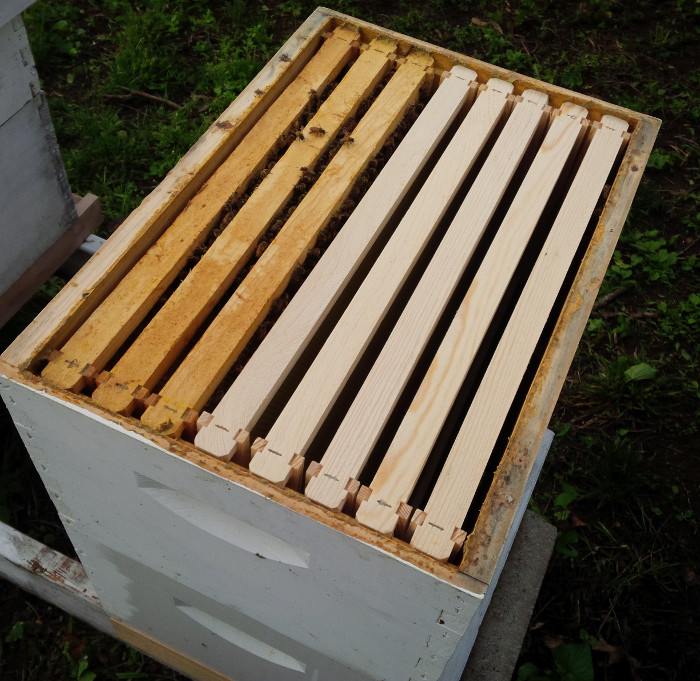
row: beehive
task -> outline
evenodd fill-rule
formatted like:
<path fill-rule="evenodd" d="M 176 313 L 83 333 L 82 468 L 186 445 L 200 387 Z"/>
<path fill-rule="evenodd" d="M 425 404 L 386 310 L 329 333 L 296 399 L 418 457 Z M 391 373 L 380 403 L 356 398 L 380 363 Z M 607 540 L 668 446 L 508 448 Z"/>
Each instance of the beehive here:
<path fill-rule="evenodd" d="M 122 637 L 155 652 L 175 649 L 179 666 L 206 678 L 269 679 L 457 679 L 540 466 L 545 429 L 656 135 L 658 120 L 496 68 L 333 12 L 319 8 L 101 250 L 2 357 L 3 395 L 84 565 Z"/>

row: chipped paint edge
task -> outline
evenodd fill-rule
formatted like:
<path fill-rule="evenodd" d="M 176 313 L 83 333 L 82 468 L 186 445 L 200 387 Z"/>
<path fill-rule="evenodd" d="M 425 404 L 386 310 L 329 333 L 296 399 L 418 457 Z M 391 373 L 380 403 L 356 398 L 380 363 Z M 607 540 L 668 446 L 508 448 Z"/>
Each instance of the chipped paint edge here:
<path fill-rule="evenodd" d="M 102 632 L 113 636 L 115 633 L 96 593 L 93 588 L 81 563 L 54 550 L 4 523 L 0 523 L 0 575 L 25 590 L 56 605 L 79 619 L 84 621 Z"/>

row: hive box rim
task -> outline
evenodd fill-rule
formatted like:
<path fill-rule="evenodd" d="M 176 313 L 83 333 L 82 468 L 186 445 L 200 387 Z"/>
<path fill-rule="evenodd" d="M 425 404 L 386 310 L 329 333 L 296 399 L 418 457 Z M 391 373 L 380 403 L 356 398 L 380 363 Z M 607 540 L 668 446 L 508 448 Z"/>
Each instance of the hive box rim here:
<path fill-rule="evenodd" d="M 188 443 L 178 441 L 146 430 L 132 420 L 112 413 L 92 405 L 86 397 L 47 385 L 34 375 L 11 366 L 0 358 L 0 384 L 5 381 L 15 382 L 36 393 L 43 393 L 51 399 L 79 412 L 88 412 L 102 420 L 146 440 L 164 454 L 181 459 L 235 485 L 241 486 L 259 495 L 368 545 L 479 598 L 486 593 L 488 585 L 461 573 L 456 566 L 441 563 L 413 549 L 409 544 L 393 537 L 387 537 L 360 524 L 352 518 L 342 513 L 330 511 L 308 500 L 304 495 L 287 488 L 276 486 L 238 466 L 222 462 L 195 449 Z"/>
<path fill-rule="evenodd" d="M 530 474 L 534 460 L 619 235 L 659 127 L 659 119 L 528 77 L 409 37 L 321 6 L 312 14 L 115 233 L 106 244 L 0 357 L 0 372 L 9 379 L 81 407 L 142 436 L 167 453 L 177 456 L 220 476 L 252 489 L 275 501 L 408 562 L 418 568 L 475 593 L 483 593 L 493 577 L 500 551 L 515 519 L 516 507 Z M 418 552 L 409 545 L 359 525 L 354 519 L 319 507 L 300 494 L 273 485 L 232 464 L 225 464 L 194 449 L 191 445 L 152 433 L 133 420 L 111 413 L 91 403 L 87 398 L 48 385 L 26 369 L 62 334 L 66 335 L 100 303 L 99 290 L 109 289 L 109 278 L 130 267 L 166 228 L 171 216 L 180 210 L 259 117 L 278 91 L 284 88 L 313 52 L 325 32 L 345 23 L 360 29 L 364 42 L 381 33 L 397 40 L 401 51 L 411 46 L 427 50 L 435 57 L 437 72 L 457 63 L 474 69 L 482 82 L 493 76 L 514 83 L 516 94 L 530 87 L 547 92 L 554 107 L 569 100 L 588 108 L 594 120 L 610 113 L 629 122 L 632 132 L 608 199 L 549 342 L 473 531 L 468 538 L 460 567 L 442 564 Z M 256 98 L 256 91 L 264 90 L 265 96 Z"/>

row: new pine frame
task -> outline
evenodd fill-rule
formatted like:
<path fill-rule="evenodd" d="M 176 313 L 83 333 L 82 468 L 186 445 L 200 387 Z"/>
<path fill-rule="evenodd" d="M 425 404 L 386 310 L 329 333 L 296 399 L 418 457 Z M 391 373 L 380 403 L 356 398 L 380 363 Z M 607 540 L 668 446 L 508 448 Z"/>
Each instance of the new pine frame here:
<path fill-rule="evenodd" d="M 79 406 L 147 438 L 154 444 L 211 472 L 257 491 L 271 500 L 390 553 L 447 582 L 484 594 L 497 568 L 499 557 L 516 517 L 517 500 L 522 497 L 540 445 L 652 147 L 660 120 L 561 88 L 392 32 L 326 8 L 318 8 L 305 22 L 150 195 L 140 205 L 92 259 L 0 357 L 0 373 L 13 380 Z M 481 83 L 495 77 L 513 83 L 515 95 L 534 87 L 546 92 L 553 107 L 568 101 L 587 108 L 592 121 L 609 114 L 629 122 L 631 135 L 608 198 L 523 405 L 510 440 L 471 535 L 467 538 L 459 567 L 439 563 L 401 542 L 363 527 L 353 519 L 318 507 L 300 494 L 268 484 L 245 471 L 202 454 L 188 444 L 149 432 L 133 421 L 98 408 L 89 400 L 73 393 L 48 386 L 31 372 L 53 347 L 59 347 L 90 314 L 153 243 L 315 52 L 325 33 L 346 22 L 359 30 L 365 43 L 382 34 L 398 42 L 398 55 L 415 46 L 433 55 L 433 67 L 438 73 L 456 64 L 475 70 Z"/>

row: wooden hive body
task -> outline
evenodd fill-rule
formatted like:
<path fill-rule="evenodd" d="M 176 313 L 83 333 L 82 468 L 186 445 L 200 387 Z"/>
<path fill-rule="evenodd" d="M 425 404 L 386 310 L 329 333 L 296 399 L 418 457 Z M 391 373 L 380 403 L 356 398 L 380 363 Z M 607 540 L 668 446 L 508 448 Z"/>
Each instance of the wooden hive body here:
<path fill-rule="evenodd" d="M 407 38 L 321 8 L 314 13 L 174 169 L 2 357 L 2 395 L 119 636 L 151 652 L 175 651 L 174 664 L 201 678 L 272 679 L 458 679 L 548 447 L 547 424 L 653 143 L 659 121 Z M 283 293 L 298 266 L 334 219 L 341 230 L 293 297 Z M 249 343 L 280 295 L 292 298 L 255 353 Z M 371 183 L 362 180 L 379 153 L 385 166 Z M 247 346 L 250 356 L 241 371 L 235 364 Z M 186 273 L 188 258 L 207 249 Z M 395 152 L 385 145 L 398 134 Z"/>
<path fill-rule="evenodd" d="M 45 95 L 41 88 L 21 14 L 31 4 L 30 0 L 3 3 L 0 9 L 0 148 L 2 152 L 0 167 L 0 211 L 1 215 L 0 232 L 5 237 L 5 247 L 0 254 L 0 325 L 4 325 L 44 282 L 82 242 L 101 220 L 97 197 L 78 197 L 72 194 L 61 158 Z"/>

